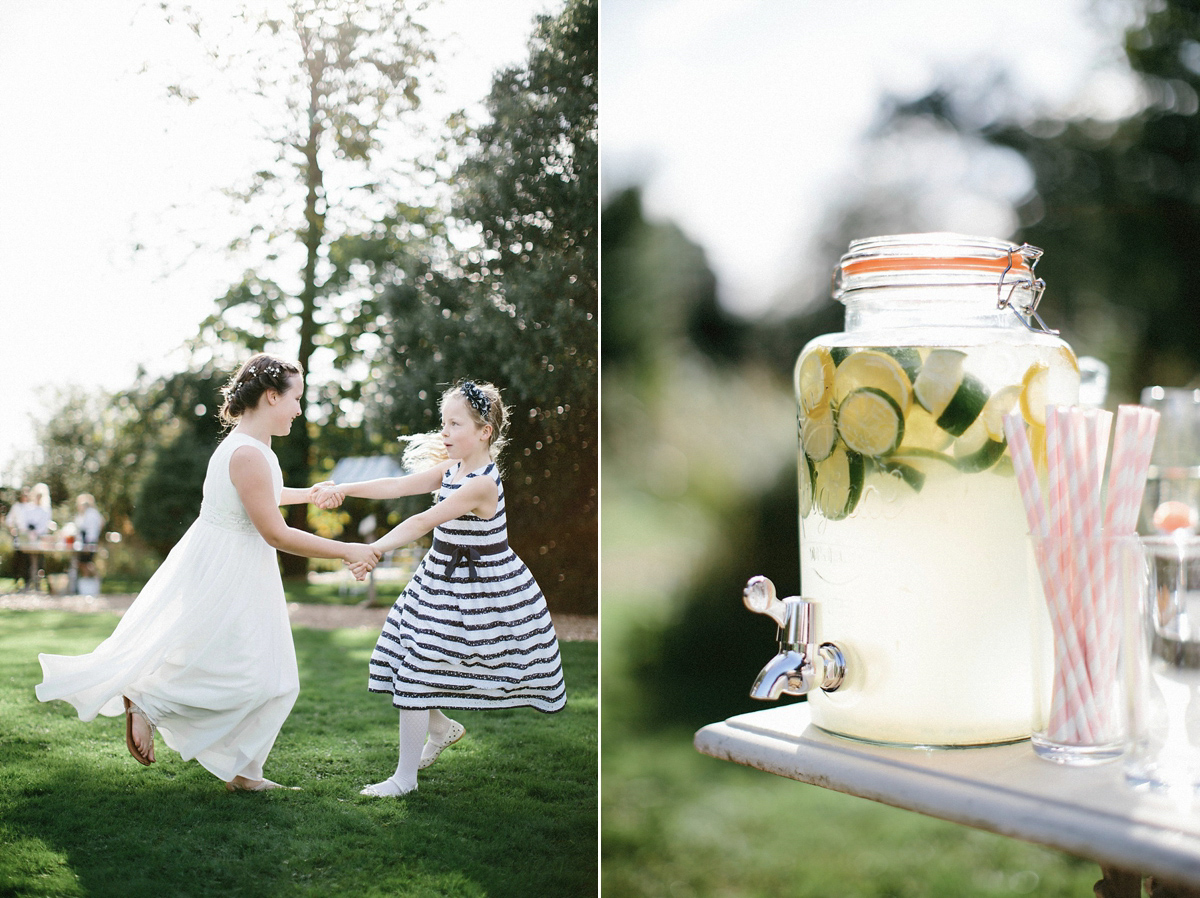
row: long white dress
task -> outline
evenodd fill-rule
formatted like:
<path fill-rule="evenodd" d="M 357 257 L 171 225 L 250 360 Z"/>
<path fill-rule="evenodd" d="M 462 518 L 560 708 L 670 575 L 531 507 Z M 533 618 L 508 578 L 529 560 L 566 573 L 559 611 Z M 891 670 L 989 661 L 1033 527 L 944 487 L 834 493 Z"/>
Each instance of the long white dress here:
<path fill-rule="evenodd" d="M 40 701 L 65 700 L 73 704 L 82 720 L 123 714 L 122 696 L 128 696 L 157 725 L 167 745 L 227 782 L 239 775 L 254 780 L 263 778 L 262 766 L 295 701 L 299 687 L 296 659 L 276 552 L 254 528 L 229 477 L 229 462 L 234 451 L 244 445 L 259 449 L 269 462 L 277 502 L 284 482 L 278 461 L 267 444 L 234 432 L 218 446 L 208 464 L 200 516 L 166 558 L 109 637 L 91 653 L 82 656 L 38 655 L 45 679 L 35 689 Z"/>

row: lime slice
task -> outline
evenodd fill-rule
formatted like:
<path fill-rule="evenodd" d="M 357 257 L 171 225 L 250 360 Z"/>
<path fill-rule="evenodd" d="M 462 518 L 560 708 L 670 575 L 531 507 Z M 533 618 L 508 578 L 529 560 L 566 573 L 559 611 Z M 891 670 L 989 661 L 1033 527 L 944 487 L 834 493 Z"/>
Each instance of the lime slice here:
<path fill-rule="evenodd" d="M 948 447 L 954 437 L 938 426 L 934 417 L 918 404 L 913 404 L 905 420 L 903 440 L 899 451 L 918 448 L 939 451 Z"/>
<path fill-rule="evenodd" d="M 919 492 L 925 484 L 926 474 L 917 467 L 910 463 L 889 460 L 875 460 L 876 467 L 882 474 L 893 477 L 903 482 L 915 492 Z"/>
<path fill-rule="evenodd" d="M 814 471 L 812 461 L 802 452 L 799 457 L 798 472 L 799 517 L 803 518 L 807 517 L 813 508 L 813 483 Z"/>
<path fill-rule="evenodd" d="M 958 459 L 968 456 L 979 450 L 990 438 L 982 415 L 979 415 L 976 419 L 954 442 L 952 452 L 954 457 Z"/>
<path fill-rule="evenodd" d="M 1035 362 L 1026 372 L 1021 383 L 1020 406 L 1023 417 L 1031 425 L 1045 426 L 1050 367 L 1044 362 Z"/>
<path fill-rule="evenodd" d="M 967 354 L 959 350 L 949 349 L 934 349 L 927 357 L 913 386 L 916 401 L 936 419 L 943 413 L 953 398 L 963 378 L 963 366 Z"/>
<path fill-rule="evenodd" d="M 884 352 L 867 349 L 854 352 L 848 356 L 837 366 L 834 380 L 833 399 L 835 406 L 840 406 L 841 402 L 853 391 L 869 387 L 881 390 L 892 398 L 901 411 L 901 415 L 907 414 L 912 402 L 913 392 L 911 381 L 898 361 Z"/>
<path fill-rule="evenodd" d="M 839 405 L 836 418 L 838 433 L 849 450 L 868 456 L 878 457 L 894 450 L 899 446 L 904 432 L 904 417 L 896 401 L 886 391 L 873 387 L 863 387 L 848 394 Z"/>
<path fill-rule="evenodd" d="M 977 419 L 989 398 L 988 392 L 982 383 L 971 375 L 965 374 L 950 402 L 937 420 L 937 424 L 948 432 L 956 436 L 963 434 Z"/>
<path fill-rule="evenodd" d="M 835 370 L 835 366 L 829 351 L 821 347 L 816 347 L 801 359 L 796 368 L 796 395 L 802 411 L 806 414 L 817 408 L 824 403 L 828 403 L 831 397 Z"/>
<path fill-rule="evenodd" d="M 991 438 L 981 415 L 954 444 L 955 465 L 961 472 L 970 473 L 982 471 L 992 467 L 1004 454 L 1008 443 L 1004 440 L 995 440 Z"/>
<path fill-rule="evenodd" d="M 863 457 L 838 445 L 828 457 L 815 463 L 813 484 L 815 506 L 828 520 L 841 520 L 853 512 L 861 495 L 865 469 Z"/>
<path fill-rule="evenodd" d="M 810 413 L 799 417 L 799 438 L 805 454 L 815 462 L 827 458 L 833 450 L 837 435 L 831 406 L 825 405 Z"/>
<path fill-rule="evenodd" d="M 1009 385 L 995 392 L 988 400 L 980 416 L 989 437 L 995 441 L 1006 441 L 1003 422 L 1004 417 L 1018 406 L 1023 387 L 1016 385 Z"/>

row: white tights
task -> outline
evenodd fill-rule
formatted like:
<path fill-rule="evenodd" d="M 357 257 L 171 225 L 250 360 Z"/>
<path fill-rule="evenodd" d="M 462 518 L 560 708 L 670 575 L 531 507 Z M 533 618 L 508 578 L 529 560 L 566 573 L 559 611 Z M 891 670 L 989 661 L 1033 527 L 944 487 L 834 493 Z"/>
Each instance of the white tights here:
<path fill-rule="evenodd" d="M 398 796 L 417 790 L 417 772 L 423 748 L 428 734 L 438 738 L 445 735 L 452 721 L 439 710 L 401 710 L 399 712 L 399 758 L 395 773 L 385 781 L 366 787 L 362 793 L 379 796 Z"/>

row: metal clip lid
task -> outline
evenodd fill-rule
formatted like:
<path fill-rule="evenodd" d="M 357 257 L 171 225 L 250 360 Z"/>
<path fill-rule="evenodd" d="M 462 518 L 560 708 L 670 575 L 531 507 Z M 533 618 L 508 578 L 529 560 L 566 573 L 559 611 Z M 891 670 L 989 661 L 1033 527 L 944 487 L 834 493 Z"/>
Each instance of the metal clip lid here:
<path fill-rule="evenodd" d="M 1010 308 L 1026 328 L 1032 331 L 1038 331 L 1057 336 L 1059 331 L 1048 327 L 1037 312 L 1037 308 L 1044 293 L 1046 284 L 1043 279 L 1035 277 L 1034 269 L 1043 252 L 1040 248 L 1025 243 L 1009 252 L 1007 263 L 997 282 L 997 309 Z M 1007 280 L 1008 275 L 1013 270 L 1013 256 L 1019 256 L 1029 273 L 1028 277 L 1019 276 L 1013 280 Z M 1013 302 L 1013 296 L 1019 287 L 1023 287 L 1028 291 L 1029 303 L 1019 306 Z M 1006 283 L 1010 285 L 1007 295 L 1002 292 Z M 1030 319 L 1037 322 L 1036 328 L 1030 323 Z"/>

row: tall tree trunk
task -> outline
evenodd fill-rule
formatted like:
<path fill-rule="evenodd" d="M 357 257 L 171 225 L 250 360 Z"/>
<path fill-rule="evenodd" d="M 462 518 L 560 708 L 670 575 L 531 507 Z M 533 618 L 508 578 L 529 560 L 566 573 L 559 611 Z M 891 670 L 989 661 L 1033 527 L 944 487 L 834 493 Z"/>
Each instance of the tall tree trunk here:
<path fill-rule="evenodd" d="M 322 69 L 321 60 L 309 58 L 310 87 L 309 134 L 303 149 L 306 161 L 304 174 L 306 186 L 305 225 L 304 239 L 306 252 L 301 299 L 302 307 L 300 321 L 297 360 L 307 374 L 315 346 L 317 290 L 316 280 L 319 250 L 324 238 L 324 213 L 318 209 L 323 193 L 323 174 L 319 165 L 318 150 L 322 129 L 318 114 Z M 307 395 L 301 397 L 301 426 L 294 429 L 289 438 L 288 464 L 284 467 L 285 483 L 298 486 L 308 484 L 312 467 L 311 442 L 306 419 Z M 304 577 L 307 572 L 307 560 L 301 557 L 283 554 L 283 574 L 287 577 Z M 290 526 L 307 531 L 307 505 L 289 506 L 287 519 Z"/>

